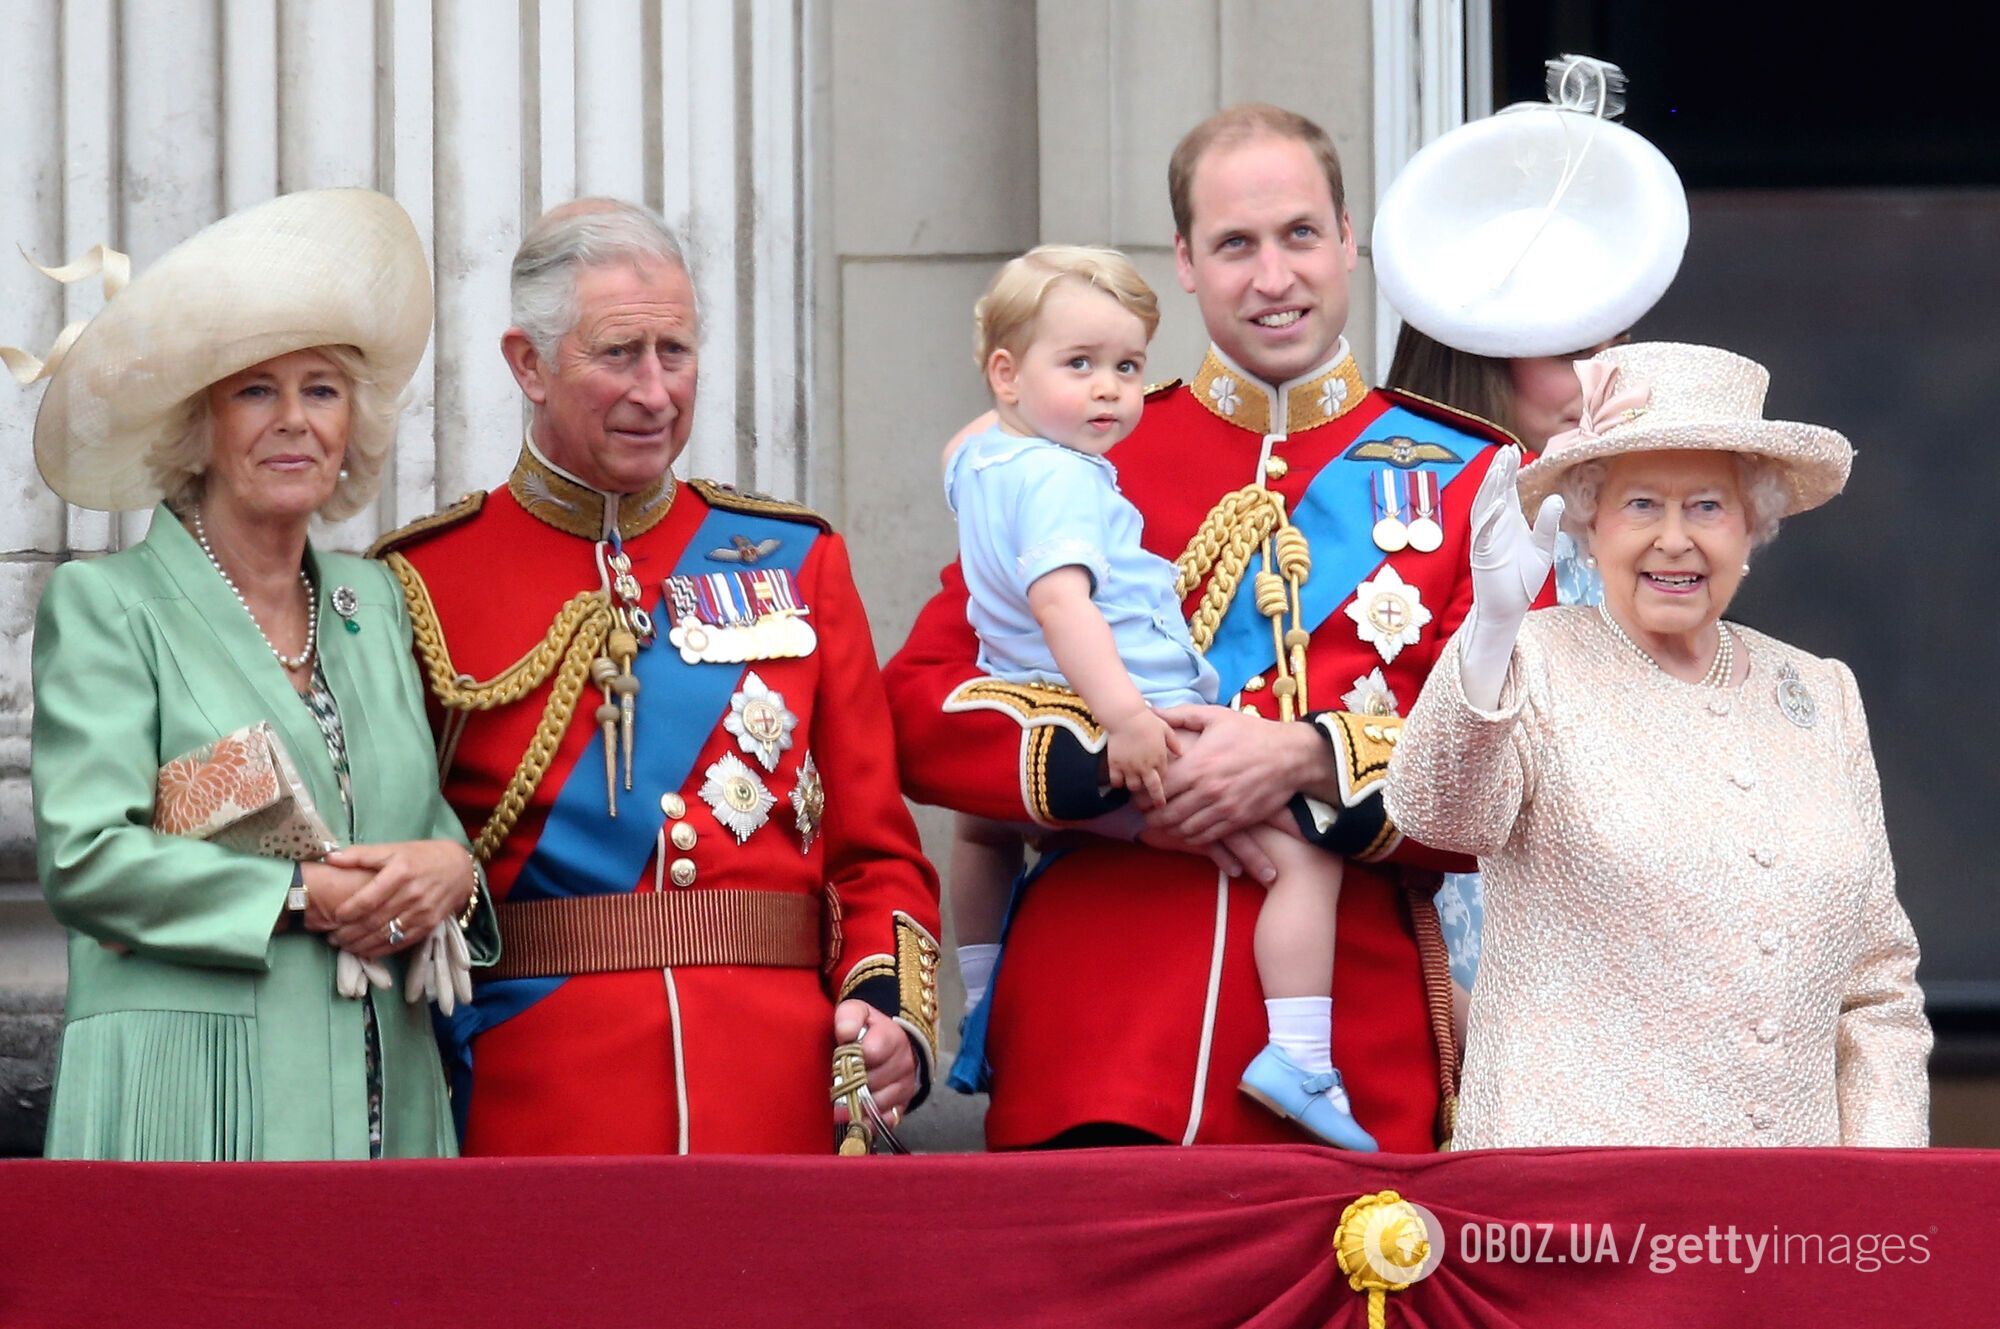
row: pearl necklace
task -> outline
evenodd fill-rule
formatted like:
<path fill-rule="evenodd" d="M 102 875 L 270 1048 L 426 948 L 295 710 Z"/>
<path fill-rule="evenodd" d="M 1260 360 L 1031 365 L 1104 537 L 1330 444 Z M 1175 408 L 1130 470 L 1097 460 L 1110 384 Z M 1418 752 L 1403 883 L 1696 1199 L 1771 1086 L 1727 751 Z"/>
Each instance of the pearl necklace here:
<path fill-rule="evenodd" d="M 304 649 L 295 657 L 285 655 L 271 640 L 255 616 L 243 594 L 215 554 L 206 535 L 200 511 L 196 509 L 192 514 L 193 531 L 200 547 L 214 568 L 240 604 L 279 663 L 287 670 L 302 669 L 311 661 L 316 651 L 317 633 L 317 601 L 309 576 L 302 567 L 299 574 L 300 583 L 306 594 L 308 606 L 308 632 Z"/>
<path fill-rule="evenodd" d="M 1710 667 L 1696 687 L 1722 687 L 1728 685 L 1733 676 L 1734 649 L 1733 634 L 1727 625 L 1718 620 L 1718 648 Z M 1663 666 L 1626 634 L 1602 603 L 1598 607 L 1600 616 L 1616 638 L 1661 672 L 1667 673 Z"/>

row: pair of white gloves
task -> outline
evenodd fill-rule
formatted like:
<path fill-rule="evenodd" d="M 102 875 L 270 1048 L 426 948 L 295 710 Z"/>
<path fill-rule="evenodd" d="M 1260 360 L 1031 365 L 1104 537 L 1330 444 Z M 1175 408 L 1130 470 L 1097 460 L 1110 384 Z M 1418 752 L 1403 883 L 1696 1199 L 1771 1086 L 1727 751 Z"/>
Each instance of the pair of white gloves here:
<path fill-rule="evenodd" d="M 404 996 L 407 1003 L 434 1002 L 441 1013 L 450 1017 L 459 1002 L 471 1002 L 472 994 L 470 950 L 456 921 L 448 918 L 440 922 L 414 951 L 405 979 Z M 394 982 L 386 965 L 378 959 L 365 959 L 339 949 L 336 959 L 336 991 L 345 998 L 358 999 L 365 997 L 370 987 L 387 990 Z"/>
<path fill-rule="evenodd" d="M 1516 637 L 1530 607 L 1541 592 L 1553 568 L 1556 540 L 1565 503 L 1559 495 L 1545 497 L 1531 527 L 1524 514 L 1514 487 L 1523 458 L 1519 447 L 1507 447 L 1495 458 L 1474 497 L 1471 515 L 1470 565 L 1474 588 L 1474 604 L 1461 629 L 1460 679 L 1467 701 L 1482 712 L 1498 710 Z"/>

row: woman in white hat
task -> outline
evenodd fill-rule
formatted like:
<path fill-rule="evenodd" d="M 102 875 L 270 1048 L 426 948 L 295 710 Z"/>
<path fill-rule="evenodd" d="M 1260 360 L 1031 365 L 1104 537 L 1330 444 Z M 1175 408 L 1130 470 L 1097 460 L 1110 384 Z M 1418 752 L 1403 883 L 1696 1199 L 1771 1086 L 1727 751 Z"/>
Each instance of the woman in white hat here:
<path fill-rule="evenodd" d="M 1386 385 L 1489 419 L 1513 433 L 1531 455 L 1576 422 L 1582 392 L 1572 365 L 1621 339 L 1670 287 L 1685 252 L 1690 220 L 1683 186 L 1671 163 L 1648 140 L 1614 121 L 1624 110 L 1626 79 L 1617 65 L 1572 54 L 1547 62 L 1547 102 L 1518 104 L 1441 136 L 1418 152 L 1391 183 L 1372 232 L 1378 280 L 1385 297 L 1404 319 Z M 1556 578 L 1560 603 L 1597 603 L 1602 585 L 1565 543 L 1559 550 Z"/>
<path fill-rule="evenodd" d="M 1618 342 L 1666 291 L 1678 271 L 1690 229 L 1685 193 L 1675 169 L 1647 139 L 1614 122 L 1625 106 L 1625 77 L 1616 65 L 1573 54 L 1547 62 L 1547 102 L 1519 104 L 1451 131 L 1420 150 L 1397 176 L 1378 211 L 1372 242 L 1381 291 L 1403 318 L 1386 386 L 1483 417 L 1512 432 L 1529 454 L 1540 454 L 1551 437 L 1576 425 L 1583 396 L 1574 364 Z M 1459 1045 L 1482 942 L 1483 888 L 1477 874 L 1448 874 L 1435 900 L 1451 957 Z M 1602 582 L 1566 535 L 1558 539 L 1554 578 L 1558 603 L 1595 605 L 1603 598 Z"/>
<path fill-rule="evenodd" d="M 33 782 L 40 882 L 70 935 L 67 1009 L 46 1145 L 51 1157 L 202 1160 L 449 1155 L 456 1143 L 425 995 L 450 1009 L 471 953 L 494 954 L 491 924 L 475 906 L 478 875 L 460 826 L 440 796 L 402 593 L 380 566 L 312 547 L 308 522 L 357 512 L 378 489 L 398 410 L 429 335 L 432 301 L 422 244 L 395 202 L 368 190 L 327 190 L 285 196 L 216 223 L 161 258 L 29 376 L 50 379 L 34 429 L 37 461 L 50 487 L 73 504 L 112 511 L 158 502 L 145 541 L 121 553 L 57 567 L 40 605 L 34 644 Z"/>
<path fill-rule="evenodd" d="M 1456 1142 L 1459 1148 L 1550 1145 L 1922 1145 L 1927 1143 L 1929 1030 L 1916 980 L 1917 942 L 1898 900 L 1866 722 L 1850 670 L 1722 619 L 1757 547 L 1774 536 L 1780 518 L 1820 505 L 1845 486 L 1853 450 L 1834 430 L 1763 418 L 1766 371 L 1729 351 L 1670 343 L 1616 347 L 1578 365 L 1585 395 L 1579 422 L 1524 471 L 1513 453 L 1498 461 L 1473 502 L 1474 609 L 1435 667 L 1403 733 L 1385 794 L 1390 815 L 1415 840 L 1479 857 L 1486 883 L 1486 947 L 1472 1005 Z M 1549 576 L 1558 520 L 1576 537 L 1604 579 L 1604 603 L 1525 613 Z"/>

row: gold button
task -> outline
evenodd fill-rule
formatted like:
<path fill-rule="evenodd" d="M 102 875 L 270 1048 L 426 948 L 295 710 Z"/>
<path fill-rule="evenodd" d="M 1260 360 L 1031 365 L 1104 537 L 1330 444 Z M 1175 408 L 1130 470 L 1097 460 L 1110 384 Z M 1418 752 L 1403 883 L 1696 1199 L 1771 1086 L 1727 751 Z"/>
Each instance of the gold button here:
<path fill-rule="evenodd" d="M 1264 470 L 1267 478 L 1274 480 L 1283 478 L 1289 471 L 1288 463 L 1282 458 L 1276 456 L 1265 459 Z"/>
<path fill-rule="evenodd" d="M 673 825 L 670 834 L 671 842 L 676 849 L 684 852 L 693 849 L 697 839 L 696 831 L 689 823 L 682 821 Z"/>
<path fill-rule="evenodd" d="M 1245 682 L 1242 689 L 1245 693 L 1253 693 L 1261 691 L 1266 687 L 1266 680 L 1260 676 L 1255 676 Z"/>
<path fill-rule="evenodd" d="M 686 805 L 684 799 L 678 794 L 670 792 L 662 795 L 660 802 L 661 809 L 664 815 L 670 819 L 678 820 L 686 815 Z"/>
<path fill-rule="evenodd" d="M 675 887 L 686 887 L 691 885 L 696 877 L 696 866 L 690 859 L 680 858 L 673 861 L 669 867 L 669 877 Z"/>

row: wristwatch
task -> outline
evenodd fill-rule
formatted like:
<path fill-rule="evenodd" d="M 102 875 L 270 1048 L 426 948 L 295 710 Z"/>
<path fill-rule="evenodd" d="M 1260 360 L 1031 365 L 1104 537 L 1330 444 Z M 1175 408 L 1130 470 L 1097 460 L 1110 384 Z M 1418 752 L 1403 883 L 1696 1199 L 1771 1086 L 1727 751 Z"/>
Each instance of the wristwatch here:
<path fill-rule="evenodd" d="M 291 884 L 288 891 L 286 902 L 286 910 L 291 917 L 289 921 L 296 927 L 303 924 L 309 901 L 309 897 L 304 878 L 302 864 L 295 861 Z"/>

